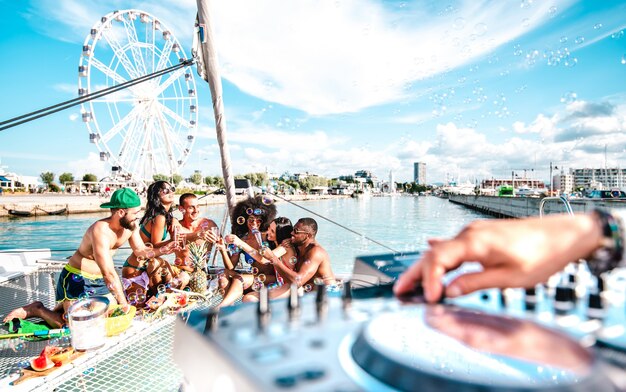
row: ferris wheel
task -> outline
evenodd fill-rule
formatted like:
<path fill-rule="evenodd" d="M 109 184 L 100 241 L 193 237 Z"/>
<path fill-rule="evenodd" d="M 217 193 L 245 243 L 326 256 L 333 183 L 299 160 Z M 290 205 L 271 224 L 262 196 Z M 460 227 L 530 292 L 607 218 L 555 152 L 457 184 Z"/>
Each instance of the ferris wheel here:
<path fill-rule="evenodd" d="M 151 182 L 154 174 L 172 175 L 178 172 L 188 159 L 195 140 L 198 119 L 196 85 L 191 68 L 186 66 L 102 97 L 81 104 L 82 121 L 86 124 L 89 134 L 89 140 L 97 146 L 101 160 L 111 162 L 112 176 Z M 78 93 L 79 97 L 136 79 L 186 61 L 186 56 L 182 47 L 169 29 L 159 19 L 146 12 L 132 9 L 121 11 L 115 11 L 104 16 L 94 25 L 84 42 L 78 68 Z"/>

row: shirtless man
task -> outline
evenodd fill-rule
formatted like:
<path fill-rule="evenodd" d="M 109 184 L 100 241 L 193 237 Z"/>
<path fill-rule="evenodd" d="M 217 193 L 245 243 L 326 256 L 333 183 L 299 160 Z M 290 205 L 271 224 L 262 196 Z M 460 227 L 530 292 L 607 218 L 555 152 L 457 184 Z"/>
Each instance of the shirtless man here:
<path fill-rule="evenodd" d="M 109 202 L 103 204 L 99 207 L 111 209 L 111 216 L 97 221 L 88 228 L 82 239 L 77 251 L 73 254 L 59 276 L 55 295 L 57 304 L 53 310 L 48 309 L 39 301 L 13 310 L 4 318 L 4 322 L 17 318 L 39 317 L 55 329 L 65 325 L 64 316 L 71 304 L 76 300 L 87 295 L 106 295 L 111 300 L 111 304 L 121 304 L 126 311 L 129 306 L 119 277 L 114 267 L 113 258 L 115 251 L 128 241 L 135 255 L 145 258 L 151 258 L 172 252 L 176 244 L 172 243 L 157 249 L 147 248 L 141 239 L 136 221 L 140 210 L 141 200 L 131 188 L 121 188 L 114 192 Z"/>
<path fill-rule="evenodd" d="M 200 211 L 196 195 L 190 193 L 186 193 L 180 196 L 179 203 L 179 210 L 183 213 L 183 218 L 179 222 L 183 229 L 183 233 L 195 233 L 198 235 L 197 240 L 205 240 L 212 244 L 220 242 L 219 233 L 211 233 L 211 228 L 217 228 L 216 223 L 212 220 L 205 217 L 199 218 Z M 176 252 L 177 260 L 187 260 L 189 253 L 189 248 L 184 248 Z M 178 261 L 182 265 L 189 265 L 182 262 Z M 223 246 L 219 250 L 226 250 Z M 191 267 L 190 272 L 193 271 L 193 267 Z M 188 269 L 188 267 L 182 269 Z"/>
<path fill-rule="evenodd" d="M 311 218 L 301 218 L 294 227 L 291 236 L 290 245 L 295 248 L 297 256 L 297 262 L 293 271 L 289 268 L 276 257 L 271 250 L 264 250 L 263 256 L 271 261 L 276 270 L 284 278 L 284 285 L 270 291 L 270 299 L 283 298 L 289 296 L 289 286 L 294 283 L 308 291 L 315 287 L 315 282 L 322 282 L 327 285 L 337 284 L 331 266 L 329 256 L 325 250 L 315 239 L 318 229 L 317 222 Z M 252 293 L 244 296 L 244 301 L 258 301 L 258 293 Z"/>

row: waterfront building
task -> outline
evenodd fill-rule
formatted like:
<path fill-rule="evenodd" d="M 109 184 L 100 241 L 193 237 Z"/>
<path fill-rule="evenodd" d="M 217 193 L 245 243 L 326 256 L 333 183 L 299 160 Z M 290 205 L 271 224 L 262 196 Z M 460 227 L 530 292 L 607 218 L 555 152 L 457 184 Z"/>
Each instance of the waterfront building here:
<path fill-rule="evenodd" d="M 16 190 L 20 190 L 34 192 L 43 185 L 38 177 L 34 176 L 26 176 L 4 170 L 7 167 L 0 164 L 0 188 L 8 189 L 12 191 Z"/>
<path fill-rule="evenodd" d="M 545 184 L 540 180 L 526 178 L 514 177 L 515 178 L 501 179 L 495 179 L 495 178 L 483 180 L 481 183 L 481 188 L 488 189 L 490 188 L 493 189 L 503 185 L 512 185 L 516 188 L 522 188 L 520 187 L 535 189 L 543 190 L 545 188 Z"/>
<path fill-rule="evenodd" d="M 422 162 L 414 162 L 414 182 L 419 185 L 426 185 L 426 163 Z"/>
<path fill-rule="evenodd" d="M 570 194 L 575 190 L 574 181 L 574 176 L 570 174 L 566 174 L 562 172 L 561 174 L 554 176 L 554 189 L 558 192 L 562 194 Z"/>
<path fill-rule="evenodd" d="M 570 173 L 573 177 L 574 186 L 577 190 L 579 188 L 592 189 L 610 189 L 617 188 L 622 189 L 626 188 L 626 169 L 614 168 L 580 168 L 576 169 L 570 169 Z"/>

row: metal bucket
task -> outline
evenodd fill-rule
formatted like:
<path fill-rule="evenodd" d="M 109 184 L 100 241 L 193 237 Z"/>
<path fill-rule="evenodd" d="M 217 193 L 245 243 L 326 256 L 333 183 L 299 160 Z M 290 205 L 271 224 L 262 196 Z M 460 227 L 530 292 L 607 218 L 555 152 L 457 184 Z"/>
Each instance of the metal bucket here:
<path fill-rule="evenodd" d="M 71 343 L 75 350 L 79 351 L 83 351 L 95 349 L 102 347 L 105 343 L 106 332 L 105 323 L 105 316 L 110 300 L 103 296 L 96 296 L 77 301 L 68 308 L 68 317 L 71 334 Z"/>

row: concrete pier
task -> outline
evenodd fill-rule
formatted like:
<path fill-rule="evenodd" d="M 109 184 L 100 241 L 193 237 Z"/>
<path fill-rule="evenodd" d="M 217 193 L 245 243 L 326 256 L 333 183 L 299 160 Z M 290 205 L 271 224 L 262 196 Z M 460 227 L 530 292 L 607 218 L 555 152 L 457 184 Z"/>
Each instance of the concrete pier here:
<path fill-rule="evenodd" d="M 106 212 L 99 206 L 110 199 L 96 195 L 76 195 L 54 194 L 40 194 L 36 195 L 28 194 L 4 194 L 0 199 L 0 217 L 5 217 L 12 216 L 7 212 L 10 210 L 29 212 L 34 216 L 43 216 L 48 215 L 48 212 L 56 211 L 66 208 L 68 214 L 89 213 Z M 327 199 L 348 196 L 324 195 L 291 195 L 287 196 L 280 196 L 294 201 Z M 209 195 L 205 197 L 198 195 L 200 199 L 198 205 L 205 205 L 225 204 L 226 200 L 224 195 Z M 142 206 L 146 204 L 145 198 L 142 198 Z M 280 199 L 276 198 L 278 203 L 282 202 Z"/>
<path fill-rule="evenodd" d="M 507 197 L 464 195 L 449 195 L 449 201 L 496 217 L 517 218 L 539 215 L 540 198 L 520 197 Z M 626 208 L 626 200 L 581 199 L 571 199 L 569 202 L 574 212 L 584 213 L 592 210 L 598 208 L 612 209 L 617 208 Z M 544 214 L 561 213 L 566 212 L 564 204 L 557 200 L 551 200 L 546 202 L 544 209 Z"/>

